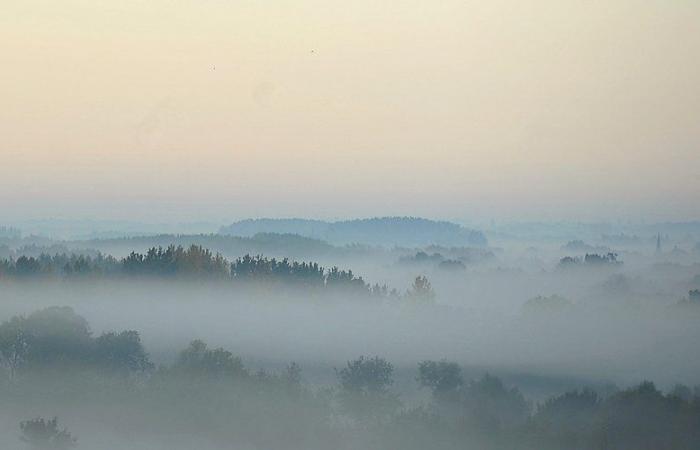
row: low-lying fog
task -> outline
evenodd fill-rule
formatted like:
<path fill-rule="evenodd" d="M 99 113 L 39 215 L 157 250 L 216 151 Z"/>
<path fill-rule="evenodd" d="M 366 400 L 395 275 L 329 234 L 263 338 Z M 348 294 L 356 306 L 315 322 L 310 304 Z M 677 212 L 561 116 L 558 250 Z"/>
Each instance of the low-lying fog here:
<path fill-rule="evenodd" d="M 424 359 L 446 359 L 496 372 L 568 377 L 593 382 L 614 382 L 624 385 L 650 378 L 663 385 L 698 382 L 700 371 L 700 329 L 697 325 L 700 311 L 676 305 L 683 295 L 682 279 L 690 279 L 691 270 L 679 268 L 669 276 L 649 270 L 643 273 L 618 269 L 580 269 L 531 272 L 493 268 L 457 273 L 423 269 L 400 270 L 411 274 L 426 273 L 436 291 L 435 305 L 413 305 L 394 300 L 373 301 L 354 298 L 306 296 L 302 293 L 277 293 L 273 287 L 241 291 L 223 282 L 142 281 L 112 280 L 67 282 L 7 283 L 3 286 L 0 310 L 4 319 L 52 305 L 69 305 L 89 321 L 94 332 L 127 329 L 138 330 L 154 361 L 167 363 L 193 338 L 226 348 L 261 366 L 279 366 L 291 361 L 325 368 L 322 372 L 332 379 L 333 367 L 360 354 L 378 354 L 398 365 L 412 365 Z M 406 290 L 408 277 L 386 268 L 383 280 Z M 527 301 L 538 296 L 561 296 L 566 303 L 541 306 L 526 305 Z"/>
<path fill-rule="evenodd" d="M 700 288 L 700 267 L 697 249 L 652 252 L 645 243 L 616 250 L 575 242 L 564 244 L 501 241 L 498 245 L 478 247 L 399 247 L 327 246 L 286 235 L 266 235 L 264 245 L 281 242 L 271 254 L 354 271 L 338 275 L 366 294 L 308 288 L 275 279 L 275 265 L 262 281 L 237 282 L 233 274 L 237 246 L 262 245 L 260 236 L 233 241 L 203 235 L 173 238 L 173 244 L 191 245 L 208 238 L 228 260 L 220 260 L 198 247 L 177 253 L 179 258 L 200 258 L 188 276 L 155 276 L 146 260 L 165 261 L 171 253 L 131 256 L 129 261 L 102 259 L 93 249 L 85 253 L 94 259 L 41 258 L 41 246 L 8 247 L 0 283 L 0 338 L 3 366 L 2 448 L 25 448 L 31 427 L 51 427 L 46 422 L 26 423 L 35 417 L 58 418 L 79 437 L 79 448 L 117 449 L 214 448 L 424 448 L 431 445 L 402 430 L 415 421 L 435 436 L 447 433 L 443 448 L 508 448 L 529 432 L 528 448 L 607 448 L 597 433 L 577 423 L 574 427 L 582 436 L 577 444 L 548 441 L 539 423 L 557 403 L 548 400 L 572 390 L 592 388 L 567 398 L 586 403 L 587 395 L 599 395 L 592 418 L 609 417 L 624 399 L 647 392 L 687 392 L 676 387 L 700 385 L 700 306 L 696 289 Z M 37 313 L 63 316 L 42 323 L 57 346 L 67 338 L 60 324 L 51 332 L 52 320 L 67 320 L 77 330 L 85 317 L 91 334 L 83 336 L 91 356 L 51 358 L 52 349 L 40 356 L 51 363 L 12 362 L 24 349 L 16 344 L 31 322 Z M 147 356 L 138 360 L 139 343 L 127 350 L 103 350 L 124 330 L 136 330 Z M 129 240 L 53 243 L 71 250 L 119 246 L 118 257 L 129 255 Z M 609 424 L 595 430 L 608 430 L 604 442 L 619 442 L 619 448 L 635 448 L 635 438 L 612 431 Z M 380 377 L 355 391 L 353 377 Z M 129 368 L 127 378 L 118 377 L 120 357 Z M 215 278 L 195 274 L 222 269 L 224 274 Z M 428 282 L 418 302 L 414 284 Z M 131 251 L 143 252 L 151 238 L 140 241 Z M 460 398 L 460 413 L 456 413 L 449 397 Z M 658 448 L 693 448 L 691 440 L 679 445 Z M 371 291 L 374 284 L 387 285 L 387 291 Z M 349 401 L 348 392 L 370 403 Z M 301 369 L 301 376 L 288 366 L 294 361 Z M 238 261 L 240 274 L 251 268 Z M 432 420 L 445 421 L 443 432 Z M 38 260 L 18 260 L 29 253 Z M 195 339 L 207 344 L 196 351 Z M 639 384 L 651 379 L 656 388 Z M 71 310 L 44 309 L 64 305 Z M 260 268 L 271 262 L 259 258 Z"/>

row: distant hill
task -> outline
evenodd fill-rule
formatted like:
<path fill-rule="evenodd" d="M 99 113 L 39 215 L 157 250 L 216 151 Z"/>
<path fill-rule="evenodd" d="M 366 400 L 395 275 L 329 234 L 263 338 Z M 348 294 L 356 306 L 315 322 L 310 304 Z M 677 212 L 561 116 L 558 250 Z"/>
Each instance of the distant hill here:
<path fill-rule="evenodd" d="M 345 244 L 356 243 L 386 246 L 415 246 L 436 245 L 459 246 L 485 246 L 488 241 L 481 231 L 468 229 L 451 222 L 409 217 L 384 217 L 382 218 L 360 219 L 332 222 L 294 218 L 290 219 L 271 219 L 265 218 L 243 220 L 221 228 L 219 234 L 249 237 L 259 233 L 291 233 L 322 240 L 335 244 Z"/>

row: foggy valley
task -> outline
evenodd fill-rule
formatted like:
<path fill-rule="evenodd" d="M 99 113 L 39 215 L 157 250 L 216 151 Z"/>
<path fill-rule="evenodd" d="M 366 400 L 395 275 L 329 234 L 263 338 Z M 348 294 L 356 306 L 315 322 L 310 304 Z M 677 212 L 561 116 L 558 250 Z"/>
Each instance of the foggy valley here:
<path fill-rule="evenodd" d="M 55 416 L 85 448 L 365 448 L 370 447 L 435 448 L 607 448 L 638 448 L 641 433 L 625 434 L 628 421 L 638 421 L 662 448 L 696 448 L 699 414 L 700 224 L 659 224 L 638 229 L 619 227 L 619 234 L 595 236 L 597 225 L 539 225 L 543 236 L 532 235 L 532 227 L 514 225 L 507 237 L 493 228 L 478 232 L 458 225 L 412 218 L 384 218 L 348 231 L 358 241 L 342 244 L 290 233 L 283 226 L 271 232 L 264 221 L 241 222 L 254 229 L 243 237 L 234 234 L 124 235 L 117 238 L 78 240 L 32 235 L 5 226 L 0 249 L 1 341 L 6 448 L 21 448 L 17 425 L 38 416 L 48 421 Z M 425 245 L 412 246 L 400 241 L 402 232 Z M 28 430 L 20 438 L 35 439 Z M 386 246 L 376 242 L 386 235 Z"/>
<path fill-rule="evenodd" d="M 0 23 L 0 450 L 700 450 L 700 3 L 696 0 L 401 0 L 222 1 L 218 0 L 1 0 Z"/>

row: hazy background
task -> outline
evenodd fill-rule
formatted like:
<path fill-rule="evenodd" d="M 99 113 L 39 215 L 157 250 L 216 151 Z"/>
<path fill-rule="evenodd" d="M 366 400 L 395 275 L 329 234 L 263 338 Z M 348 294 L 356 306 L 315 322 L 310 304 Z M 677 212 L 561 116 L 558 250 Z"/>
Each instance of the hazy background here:
<path fill-rule="evenodd" d="M 695 1 L 519 1 L 355 1 L 316 0 L 266 2 L 197 0 L 96 2 L 85 0 L 4 0 L 0 17 L 0 104 L 0 201 L 5 221 L 46 217 L 223 221 L 238 217 L 274 216 L 338 217 L 407 214 L 446 218 L 478 217 L 595 220 L 609 217 L 652 220 L 698 219 L 700 118 L 700 4 Z"/>

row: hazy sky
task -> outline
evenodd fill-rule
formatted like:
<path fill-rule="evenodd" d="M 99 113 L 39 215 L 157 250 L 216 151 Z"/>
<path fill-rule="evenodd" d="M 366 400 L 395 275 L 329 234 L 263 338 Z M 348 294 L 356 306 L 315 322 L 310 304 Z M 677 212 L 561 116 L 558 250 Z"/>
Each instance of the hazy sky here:
<path fill-rule="evenodd" d="M 217 220 L 251 216 L 341 217 L 404 214 L 451 218 L 489 217 L 594 219 L 615 217 L 689 219 L 700 216 L 700 3 L 695 0 L 606 0 L 360 1 L 118 0 L 3 0 L 0 25 L 0 219 L 73 216 L 157 220 Z"/>

